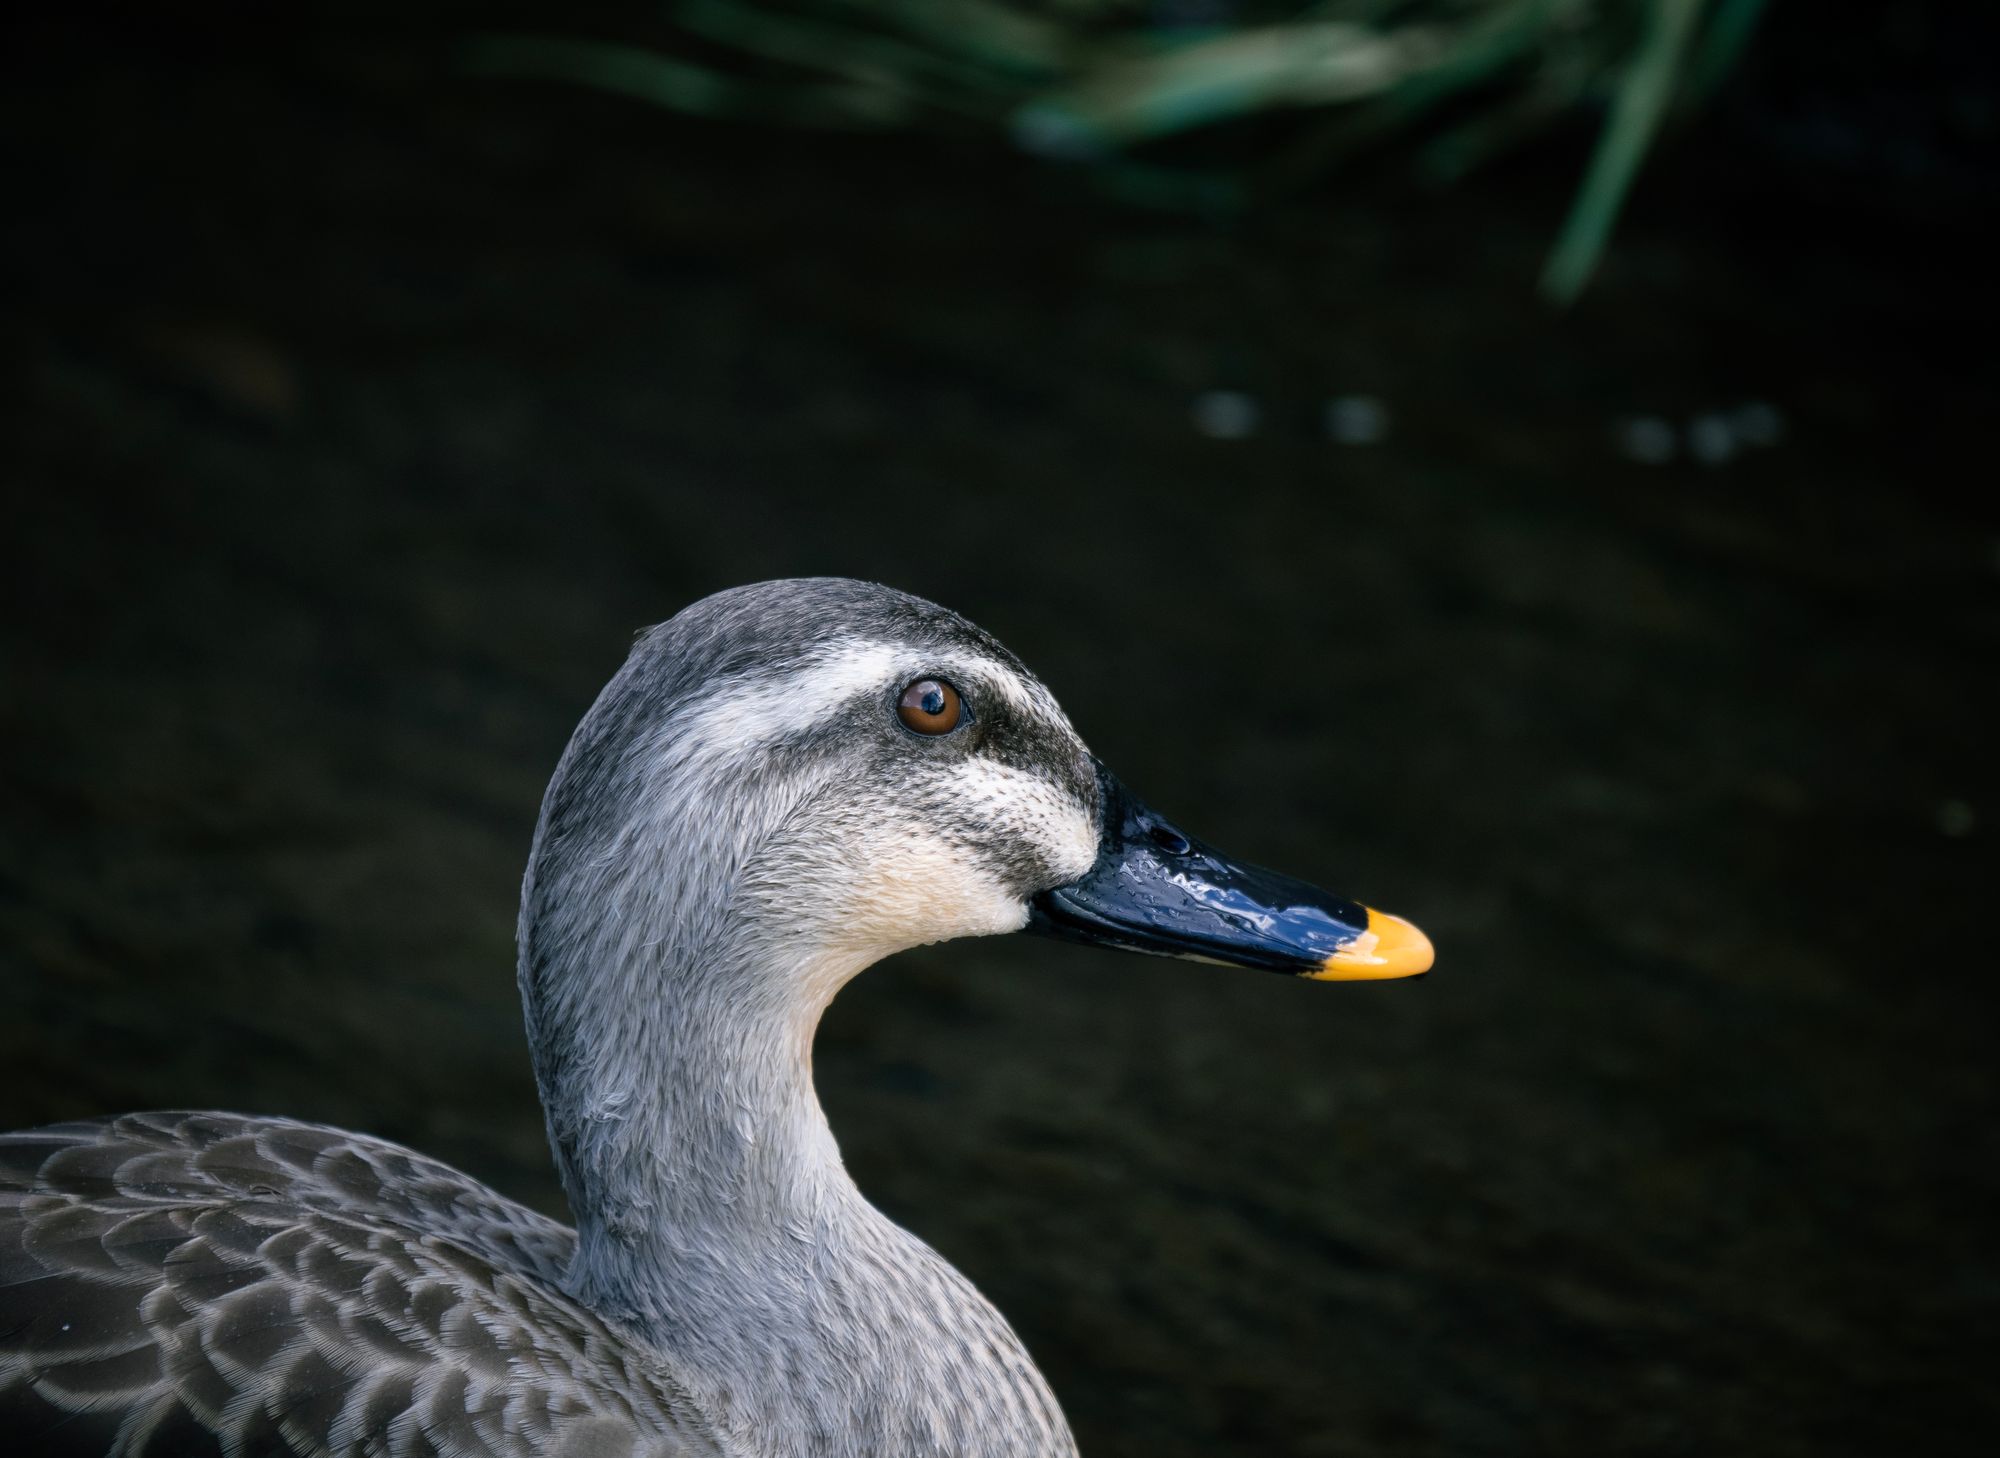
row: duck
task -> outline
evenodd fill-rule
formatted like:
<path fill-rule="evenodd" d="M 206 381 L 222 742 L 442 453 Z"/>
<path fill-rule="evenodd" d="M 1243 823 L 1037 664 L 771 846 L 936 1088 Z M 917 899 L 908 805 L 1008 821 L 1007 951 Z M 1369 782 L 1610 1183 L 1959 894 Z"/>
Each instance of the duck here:
<path fill-rule="evenodd" d="M 212 1112 L 133 1113 L 0 1135 L 0 1428 L 17 1454 L 549 1455 L 553 1458 L 1063 1458 L 1077 1447 L 1056 1397 L 1004 1317 L 943 1257 L 871 1206 L 847 1173 L 812 1082 L 814 1030 L 841 986 L 878 960 L 916 945 L 1017 931 L 1318 981 L 1394 979 L 1429 971 L 1432 945 L 1411 923 L 1224 855 L 1150 809 L 1092 756 L 1047 688 L 996 639 L 945 607 L 874 583 L 823 577 L 751 584 L 708 596 L 643 634 L 568 741 L 542 804 L 520 897 L 517 980 L 548 1139 L 575 1224 L 565 1227 L 439 1162 L 376 1137 L 288 1119 Z"/>

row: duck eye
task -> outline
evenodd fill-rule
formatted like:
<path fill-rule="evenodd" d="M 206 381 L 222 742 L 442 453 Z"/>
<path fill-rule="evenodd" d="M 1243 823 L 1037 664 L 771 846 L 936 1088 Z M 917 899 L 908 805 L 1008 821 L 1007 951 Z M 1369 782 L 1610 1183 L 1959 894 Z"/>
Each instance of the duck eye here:
<path fill-rule="evenodd" d="M 939 679 L 925 677 L 911 682 L 902 692 L 897 707 L 898 715 L 904 725 L 915 732 L 929 736 L 943 735 L 958 727 L 962 718 L 960 696 L 951 685 Z"/>

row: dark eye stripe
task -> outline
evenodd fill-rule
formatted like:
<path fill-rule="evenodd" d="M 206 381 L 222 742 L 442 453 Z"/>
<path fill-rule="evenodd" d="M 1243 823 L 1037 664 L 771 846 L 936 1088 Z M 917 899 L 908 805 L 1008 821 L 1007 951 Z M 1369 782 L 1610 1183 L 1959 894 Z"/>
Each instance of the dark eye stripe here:
<path fill-rule="evenodd" d="M 960 696 L 953 686 L 941 679 L 925 677 L 913 681 L 905 687 L 898 701 L 897 712 L 902 723 L 912 731 L 929 736 L 943 735 L 959 727 L 963 717 Z"/>

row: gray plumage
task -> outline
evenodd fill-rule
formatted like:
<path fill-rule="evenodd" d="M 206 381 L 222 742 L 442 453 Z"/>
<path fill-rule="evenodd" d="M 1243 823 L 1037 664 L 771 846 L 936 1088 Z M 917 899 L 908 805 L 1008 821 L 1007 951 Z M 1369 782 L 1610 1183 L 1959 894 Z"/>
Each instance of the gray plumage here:
<path fill-rule="evenodd" d="M 321 1126 L 220 1114 L 137 1114 L 0 1136 L 0 1448 L 13 1454 L 422 1454 L 705 1455 L 726 1453 L 668 1370 L 561 1288 L 574 1235 L 446 1167 L 385 1142 Z"/>
<path fill-rule="evenodd" d="M 1082 875 L 1097 849 L 1099 806 L 1094 764 L 1049 694 L 991 637 L 935 605 L 868 584 L 823 579 L 740 588 L 700 602 L 643 638 L 576 731 L 546 795 L 523 889 L 518 977 L 550 1138 L 578 1228 L 574 1234 L 430 1160 L 368 1137 L 280 1120 L 213 1114 L 134 1115 L 0 1137 L 0 1427 L 21 1451 L 112 1453 L 807 1455 L 1065 1455 L 1075 1448 L 1052 1395 L 1002 1317 L 939 1256 L 871 1208 L 846 1174 L 811 1085 L 811 1041 L 821 1013 L 845 980 L 886 954 L 922 942 L 1019 928 L 1029 896 Z M 896 723 L 896 693 L 919 674 L 949 675 L 977 716 L 968 732 L 924 740 Z"/>

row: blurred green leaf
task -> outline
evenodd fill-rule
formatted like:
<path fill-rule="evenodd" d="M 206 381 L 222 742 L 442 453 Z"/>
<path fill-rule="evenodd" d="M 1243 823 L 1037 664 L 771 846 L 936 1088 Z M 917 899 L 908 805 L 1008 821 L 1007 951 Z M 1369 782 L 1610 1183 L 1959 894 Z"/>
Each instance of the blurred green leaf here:
<path fill-rule="evenodd" d="M 1601 103 L 1608 108 L 1600 139 L 1541 279 L 1542 293 L 1559 304 L 1574 300 L 1594 273 L 1637 173 L 1673 106 L 1697 107 L 1735 67 L 1761 13 L 1764 0 L 1323 0 L 1316 4 L 1220 0 L 1179 13 L 1128 0 L 675 0 L 653 46 L 550 36 L 482 36 L 464 50 L 465 65 L 476 73 L 569 81 L 697 115 L 819 127 L 988 129 L 1042 155 L 1096 164 L 1107 192 L 1157 205 L 1229 208 L 1312 181 L 1357 151 L 1411 133 L 1414 163 L 1426 178 L 1448 183 L 1549 126 Z M 1281 112 L 1315 115 L 1291 143 L 1244 153 L 1236 171 L 1186 167 L 1173 157 L 1174 139 Z"/>
<path fill-rule="evenodd" d="M 1648 0 L 1648 24 L 1615 95 L 1615 102 L 1575 202 L 1541 277 L 1543 295 L 1559 305 L 1573 302 L 1595 270 L 1632 181 L 1665 116 L 1700 20 L 1705 0 Z"/>

